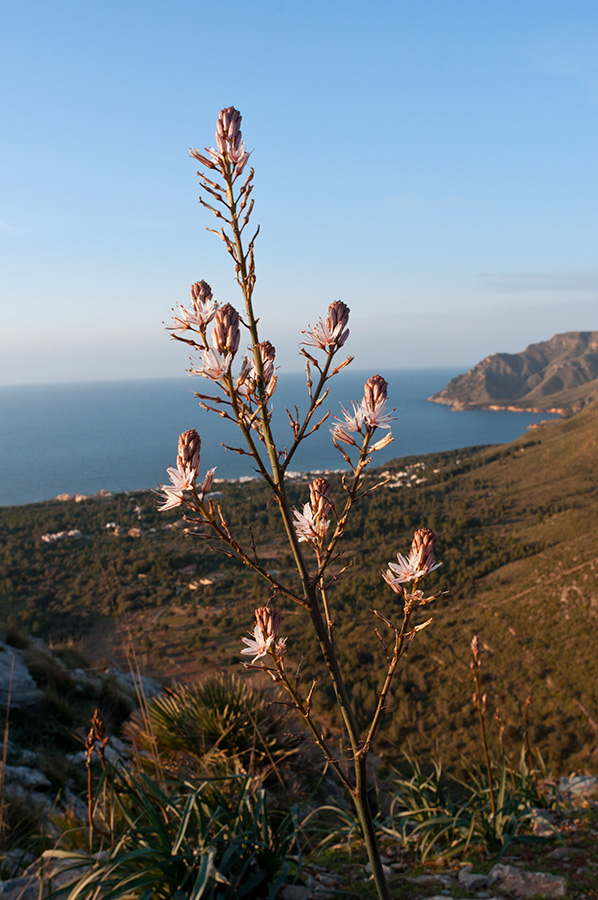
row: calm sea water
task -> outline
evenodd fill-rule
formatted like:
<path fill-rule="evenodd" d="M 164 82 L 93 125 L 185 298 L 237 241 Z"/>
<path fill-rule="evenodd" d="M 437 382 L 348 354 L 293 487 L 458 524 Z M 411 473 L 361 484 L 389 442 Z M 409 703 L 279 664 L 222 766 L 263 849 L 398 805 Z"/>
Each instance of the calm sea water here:
<path fill-rule="evenodd" d="M 233 478 L 254 474 L 247 458 L 223 449 L 220 441 L 237 446 L 240 442 L 233 426 L 220 417 L 201 410 L 192 392 L 208 385 L 202 378 L 177 379 L 8 387 L 0 387 L 0 505 L 16 505 L 50 499 L 61 493 L 94 493 L 104 488 L 113 492 L 152 488 L 166 479 L 165 468 L 175 462 L 179 432 L 195 426 L 202 437 L 202 468 L 218 467 L 216 477 Z M 374 457 L 379 464 L 394 457 L 509 441 L 523 433 L 529 424 L 548 416 L 523 413 L 479 411 L 453 412 L 442 406 L 426 402 L 426 398 L 444 386 L 459 370 L 443 369 L 384 371 L 389 384 L 389 397 L 398 420 L 393 425 L 394 442 Z M 290 465 L 295 471 L 345 468 L 343 459 L 331 443 L 328 423 L 308 440 Z M 275 396 L 275 424 L 281 445 L 290 444 L 290 430 L 284 408 L 306 408 L 305 376 L 298 374 L 281 374 Z M 340 406 L 362 398 L 364 381 L 371 373 L 344 371 L 335 380 L 325 407 L 339 415 Z"/>

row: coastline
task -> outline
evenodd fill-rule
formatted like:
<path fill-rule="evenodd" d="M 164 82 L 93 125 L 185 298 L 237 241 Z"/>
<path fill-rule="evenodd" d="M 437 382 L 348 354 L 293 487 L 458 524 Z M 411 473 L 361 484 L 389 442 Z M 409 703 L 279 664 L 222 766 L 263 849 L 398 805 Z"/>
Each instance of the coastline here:
<path fill-rule="evenodd" d="M 456 401 L 432 396 L 427 398 L 425 401 L 445 406 L 452 411 L 471 411 L 475 410 L 494 411 L 504 411 L 521 413 L 544 414 L 557 415 L 563 417 L 571 414 L 571 411 L 563 407 L 540 408 L 536 407 L 494 404 L 470 403 L 463 401 Z"/>

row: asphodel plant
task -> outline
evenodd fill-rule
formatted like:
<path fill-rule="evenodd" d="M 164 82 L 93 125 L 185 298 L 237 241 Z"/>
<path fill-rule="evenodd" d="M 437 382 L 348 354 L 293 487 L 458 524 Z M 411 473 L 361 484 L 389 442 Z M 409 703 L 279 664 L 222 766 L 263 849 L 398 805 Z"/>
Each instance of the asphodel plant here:
<path fill-rule="evenodd" d="M 219 539 L 226 553 L 254 570 L 272 589 L 269 603 L 255 611 L 255 623 L 242 653 L 253 659 L 244 665 L 265 671 L 287 694 L 287 703 L 300 713 L 309 732 L 351 797 L 360 821 L 379 896 L 389 898 L 368 798 L 367 757 L 378 731 L 396 667 L 417 632 L 431 623 L 410 624 L 415 609 L 431 602 L 437 596 L 424 596 L 421 581 L 440 564 L 434 560 L 435 534 L 425 527 L 416 532 L 409 553 L 390 564 L 383 577 L 391 589 L 403 599 L 403 620 L 397 625 L 376 610 L 371 612 L 389 628 L 393 639 L 387 643 L 380 637 L 385 665 L 377 689 L 378 701 L 367 729 L 360 728 L 335 650 L 335 631 L 329 596 L 330 566 L 338 557 L 340 542 L 354 504 L 383 484 L 365 489 L 363 476 L 375 453 L 392 442 L 386 380 L 377 373 L 365 382 L 363 400 L 340 412 L 331 429 L 331 438 L 348 468 L 342 479 L 342 496 L 334 500 L 330 482 L 323 476 L 312 481 L 302 510 L 292 510 L 285 482 L 288 467 L 301 443 L 322 426 L 330 413 L 322 414 L 330 380 L 353 360 L 341 353 L 349 335 L 349 309 L 342 301 L 331 302 L 326 317 L 304 331 L 300 350 L 306 362 L 306 413 L 287 411 L 291 431 L 288 449 L 278 449 L 271 426 L 276 387 L 275 348 L 259 334 L 253 299 L 256 278 L 254 248 L 259 228 L 251 229 L 253 171 L 241 134 L 241 114 L 231 107 L 219 112 L 215 148 L 190 151 L 199 164 L 200 202 L 217 217 L 219 230 L 210 229 L 222 239 L 233 263 L 243 302 L 242 311 L 216 302 L 209 284 L 202 280 L 191 286 L 190 305 L 177 307 L 169 332 L 191 350 L 191 374 L 203 378 L 210 386 L 196 393 L 203 407 L 235 422 L 243 438 L 237 452 L 247 455 L 274 495 L 298 577 L 286 584 L 261 559 L 253 542 L 233 533 L 221 505 L 209 495 L 215 469 L 200 477 L 200 437 L 193 428 L 180 436 L 176 465 L 167 470 L 170 483 L 161 487 L 161 510 L 180 507 L 187 521 L 202 525 L 206 537 Z M 312 704 L 315 682 L 304 690 L 297 667 L 293 673 L 280 615 L 274 604 L 276 598 L 286 598 L 301 607 L 314 628 L 340 712 L 348 753 L 341 759 L 314 719 Z M 240 348 L 248 343 L 248 354 L 242 355 Z"/>

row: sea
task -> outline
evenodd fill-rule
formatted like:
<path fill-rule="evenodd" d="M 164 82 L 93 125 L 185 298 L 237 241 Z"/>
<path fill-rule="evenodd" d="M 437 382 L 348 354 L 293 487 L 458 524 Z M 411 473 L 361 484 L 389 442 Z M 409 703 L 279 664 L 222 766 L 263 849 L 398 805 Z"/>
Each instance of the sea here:
<path fill-rule="evenodd" d="M 250 459 L 223 446 L 242 446 L 236 427 L 218 415 L 202 410 L 193 392 L 214 387 L 207 381 L 189 376 L 177 378 L 0 387 L 0 506 L 20 505 L 51 499 L 62 493 L 92 495 L 102 490 L 118 492 L 155 488 L 167 479 L 165 468 L 175 464 L 179 433 L 195 427 L 202 438 L 202 471 L 217 466 L 216 478 L 235 479 L 256 475 Z M 551 416 L 507 411 L 453 411 L 426 399 L 446 385 L 451 378 L 463 371 L 455 368 L 387 369 L 383 373 L 389 384 L 389 406 L 396 409 L 392 430 L 394 442 L 374 456 L 377 465 L 394 458 L 477 445 L 505 443 L 521 435 L 530 425 Z M 361 401 L 364 382 L 372 373 L 345 369 L 333 380 L 321 414 L 330 408 L 331 416 L 316 433 L 307 438 L 291 463 L 291 470 L 312 472 L 347 468 L 343 458 L 331 443 L 330 426 L 343 407 L 350 408 L 351 401 Z M 308 399 L 304 373 L 280 373 L 274 399 L 274 429 L 280 447 L 289 446 L 292 440 L 286 409 L 305 411 Z"/>

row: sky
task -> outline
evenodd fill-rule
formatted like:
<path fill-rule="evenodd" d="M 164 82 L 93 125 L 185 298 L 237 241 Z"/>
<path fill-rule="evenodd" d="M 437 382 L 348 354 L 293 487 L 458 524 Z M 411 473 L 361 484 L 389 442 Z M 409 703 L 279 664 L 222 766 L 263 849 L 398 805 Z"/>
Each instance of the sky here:
<path fill-rule="evenodd" d="M 198 0 L 105 0 L 100 4 L 61 0 L 22 0 L 4 7 L 0 44 L 0 74 L 3 90 L 0 135 L 0 385 L 178 376 L 189 367 L 188 354 L 163 331 L 175 304 L 188 302 L 190 284 L 205 278 L 219 301 L 242 305 L 224 244 L 204 229 L 216 223 L 198 203 L 197 166 L 188 148 L 212 146 L 218 109 L 232 104 L 243 113 L 243 133 L 256 173 L 254 222 L 262 225 L 256 248 L 257 278 L 255 300 L 262 336 L 277 346 L 277 362 L 288 371 L 303 368 L 297 350 L 302 330 L 322 316 L 332 300 L 341 299 L 351 308 L 350 350 L 359 368 L 461 366 L 465 370 L 492 352 L 517 352 L 560 331 L 598 329 L 598 197 L 598 4 L 593 0 L 387 0 L 368 3 L 349 0 L 227 0 L 226 5 Z"/>

